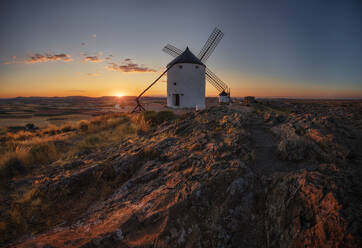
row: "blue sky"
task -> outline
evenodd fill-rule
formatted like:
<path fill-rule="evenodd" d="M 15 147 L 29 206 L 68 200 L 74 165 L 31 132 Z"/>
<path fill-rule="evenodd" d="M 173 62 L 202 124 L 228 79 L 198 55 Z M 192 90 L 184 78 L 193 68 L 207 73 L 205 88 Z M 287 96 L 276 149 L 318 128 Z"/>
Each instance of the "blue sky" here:
<path fill-rule="evenodd" d="M 171 58 L 160 50 L 167 42 L 183 49 L 188 45 L 196 55 L 215 26 L 219 28 L 226 34 L 206 64 L 231 87 L 232 93 L 239 95 L 250 94 L 258 96 L 321 97 L 362 97 L 362 1 L 356 1 L 155 1 L 36 1 L 5 0 L 0 2 L 0 60 L 0 97 L 23 95 L 68 95 L 73 91 L 87 95 L 106 95 L 120 90 L 131 95 L 135 95 L 158 75 Z M 141 68 L 148 68 L 153 71 L 136 71 L 130 72 L 109 70 L 109 63 L 126 64 L 126 57 Z M 35 54 L 49 55 L 64 54 L 69 55 L 72 61 L 56 60 L 49 59 L 35 63 L 25 63 Z M 162 95 L 165 90 L 165 85 L 158 85 L 151 94 Z M 97 56 L 102 62 L 84 61 L 85 56 Z M 208 87 L 209 96 L 217 93 Z"/>

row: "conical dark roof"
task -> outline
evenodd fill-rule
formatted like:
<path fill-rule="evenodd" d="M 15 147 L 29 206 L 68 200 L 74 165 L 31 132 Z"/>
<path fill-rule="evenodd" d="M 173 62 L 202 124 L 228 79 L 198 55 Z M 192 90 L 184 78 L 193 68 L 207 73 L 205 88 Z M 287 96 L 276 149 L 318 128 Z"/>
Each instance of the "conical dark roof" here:
<path fill-rule="evenodd" d="M 205 65 L 190 51 L 188 47 L 187 47 L 185 51 L 173 60 L 166 66 L 169 67 L 170 67 L 176 64 L 183 63 L 187 63 Z"/>
<path fill-rule="evenodd" d="M 218 95 L 221 96 L 228 96 L 228 94 L 224 91 L 223 91 Z"/>

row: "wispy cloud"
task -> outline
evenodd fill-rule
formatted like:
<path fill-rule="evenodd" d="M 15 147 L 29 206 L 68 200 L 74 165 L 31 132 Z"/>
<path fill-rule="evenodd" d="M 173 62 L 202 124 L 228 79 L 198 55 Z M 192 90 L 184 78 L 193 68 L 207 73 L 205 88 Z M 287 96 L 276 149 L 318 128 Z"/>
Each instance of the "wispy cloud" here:
<path fill-rule="evenodd" d="M 17 57 L 15 56 L 11 56 L 11 60 L 9 60 L 2 63 L 6 65 L 11 64 L 15 64 L 20 62 L 17 61 Z"/>
<path fill-rule="evenodd" d="M 154 69 L 139 65 L 135 63 L 125 63 L 121 65 L 119 65 L 115 63 L 109 63 L 109 66 L 107 67 L 109 70 L 125 72 L 157 72 Z M 130 61 L 129 59 L 128 61 Z"/>
<path fill-rule="evenodd" d="M 93 77 L 98 76 L 101 74 L 99 73 L 88 73 L 85 75 Z"/>
<path fill-rule="evenodd" d="M 39 63 L 48 62 L 59 61 L 63 61 L 67 62 L 72 61 L 71 55 L 63 53 L 57 54 L 51 54 L 45 53 L 47 54 L 40 54 L 38 53 L 34 55 L 25 60 L 24 63 L 28 64 Z"/>
<path fill-rule="evenodd" d="M 81 61 L 86 62 L 92 62 L 96 63 L 104 61 L 98 56 L 96 55 L 94 56 L 87 56 Z"/>
<path fill-rule="evenodd" d="M 94 77 L 102 75 L 100 74 L 102 73 L 97 72 L 93 73 L 86 73 L 80 72 L 76 72 L 77 75 L 81 76 L 85 76 Z"/>
<path fill-rule="evenodd" d="M 105 60 L 112 60 L 113 57 L 115 57 L 111 54 L 110 54 L 103 59 Z"/>

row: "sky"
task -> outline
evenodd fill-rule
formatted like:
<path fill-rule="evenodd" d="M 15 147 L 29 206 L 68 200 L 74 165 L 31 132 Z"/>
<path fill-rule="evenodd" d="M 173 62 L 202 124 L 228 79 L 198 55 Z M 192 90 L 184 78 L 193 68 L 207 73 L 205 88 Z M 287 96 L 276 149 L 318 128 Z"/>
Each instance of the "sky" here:
<path fill-rule="evenodd" d="M 0 8 L 0 97 L 35 96 L 59 96 L 82 95 L 87 96 L 124 95 L 137 95 L 161 74 L 172 58 L 161 50 L 168 43 L 182 49 L 189 47 L 196 56 L 214 28 L 218 27 L 225 35 L 205 64 L 230 87 L 232 96 L 280 97 L 301 98 L 362 98 L 362 1 L 347 0 L 343 1 L 292 0 L 284 1 L 226 1 L 183 1 L 98 0 L 66 0 L 62 1 L 50 0 L 1 0 Z M 166 96 L 166 78 L 162 78 L 146 95 Z M 217 96 L 217 91 L 208 83 L 206 90 L 207 96 Z"/>

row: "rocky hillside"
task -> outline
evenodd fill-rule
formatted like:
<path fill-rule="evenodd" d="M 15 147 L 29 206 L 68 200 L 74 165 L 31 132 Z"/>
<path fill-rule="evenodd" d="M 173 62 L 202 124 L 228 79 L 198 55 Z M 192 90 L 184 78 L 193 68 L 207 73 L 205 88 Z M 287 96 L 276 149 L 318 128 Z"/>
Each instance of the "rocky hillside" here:
<path fill-rule="evenodd" d="M 174 120 L 165 122 L 144 132 L 137 137 L 120 140 L 119 144 L 62 165 L 54 165 L 40 177 L 31 182 L 33 188 L 17 206 L 19 212 L 32 208 L 27 217 L 29 227 L 32 231 L 6 243 L 11 247 L 323 247 L 361 247 L 362 199 L 362 181 L 361 164 L 362 128 L 361 115 L 349 116 L 334 116 L 318 111 L 295 111 L 283 110 L 274 106 L 261 103 L 248 107 L 235 104 L 231 107 L 221 106 L 198 112 L 191 112 Z"/>

